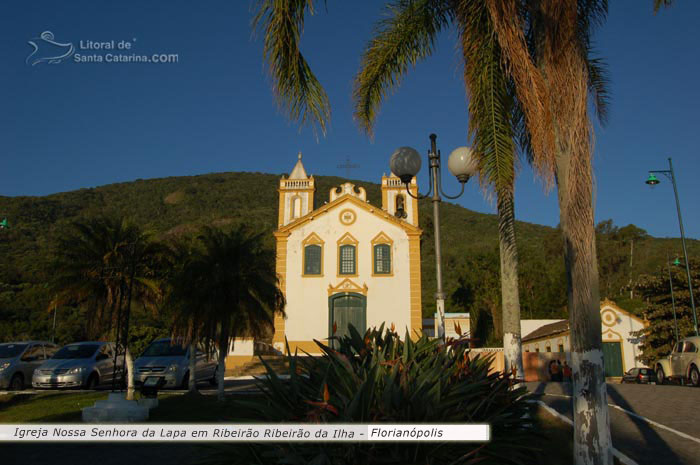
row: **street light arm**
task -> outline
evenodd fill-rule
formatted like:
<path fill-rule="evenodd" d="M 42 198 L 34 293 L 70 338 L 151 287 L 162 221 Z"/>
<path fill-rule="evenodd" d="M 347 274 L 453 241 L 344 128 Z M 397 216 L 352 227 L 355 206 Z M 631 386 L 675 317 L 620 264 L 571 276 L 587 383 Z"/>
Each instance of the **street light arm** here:
<path fill-rule="evenodd" d="M 419 192 L 418 195 L 413 195 L 410 190 L 410 185 L 409 183 L 405 183 L 406 190 L 410 197 L 411 197 L 418 200 L 422 200 L 431 197 L 431 196 L 433 192 L 433 187 L 432 170 L 433 169 L 429 170 L 429 181 L 430 179 L 429 185 L 430 187 L 428 193 L 422 196 Z"/>
<path fill-rule="evenodd" d="M 463 195 L 465 188 L 466 181 L 464 182 L 460 181 L 461 187 L 459 194 L 452 196 L 448 195 L 443 191 L 442 187 L 441 174 L 439 170 L 438 171 L 438 184 L 441 195 L 449 199 L 456 199 Z"/>
<path fill-rule="evenodd" d="M 669 180 L 673 181 L 672 172 L 669 170 L 650 170 L 649 173 L 660 174 L 662 174 L 666 176 Z"/>

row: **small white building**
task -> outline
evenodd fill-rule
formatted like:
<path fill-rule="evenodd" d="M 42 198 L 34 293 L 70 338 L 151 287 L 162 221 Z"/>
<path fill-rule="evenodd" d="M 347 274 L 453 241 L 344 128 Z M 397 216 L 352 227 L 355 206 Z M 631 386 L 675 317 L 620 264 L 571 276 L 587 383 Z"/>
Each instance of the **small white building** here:
<path fill-rule="evenodd" d="M 352 324 L 362 333 L 369 327 L 393 326 L 402 337 L 407 329 L 412 336 L 421 335 L 423 324 L 421 309 L 420 230 L 418 226 L 418 201 L 406 193 L 406 186 L 395 176 L 382 176 L 382 205 L 371 205 L 367 199 L 365 190 L 349 183 L 330 189 L 327 201 L 314 210 L 315 181 L 305 172 L 300 153 L 296 164 L 288 179 L 284 177 L 279 182 L 279 214 L 278 229 L 274 233 L 276 241 L 276 268 L 286 300 L 286 318 L 276 317 L 274 326 L 273 347 L 284 352 L 286 339 L 292 352 L 298 349 L 313 354 L 321 353 L 313 339 L 323 341 L 333 334 L 340 335 L 348 334 L 348 325 Z M 418 195 L 415 177 L 409 185 L 412 194 Z"/>
<path fill-rule="evenodd" d="M 632 368 L 645 366 L 636 359 L 641 353 L 639 346 L 640 340 L 631 334 L 642 329 L 648 324 L 638 317 L 617 306 L 614 302 L 607 299 L 601 302 L 601 325 L 606 376 L 611 377 L 621 376 L 625 372 Z M 523 352 L 538 352 L 542 353 L 553 352 L 570 353 L 570 336 L 569 319 L 566 320 L 523 320 L 521 324 L 525 335 L 522 339 Z M 526 327 L 530 329 L 529 333 L 525 332 Z"/>

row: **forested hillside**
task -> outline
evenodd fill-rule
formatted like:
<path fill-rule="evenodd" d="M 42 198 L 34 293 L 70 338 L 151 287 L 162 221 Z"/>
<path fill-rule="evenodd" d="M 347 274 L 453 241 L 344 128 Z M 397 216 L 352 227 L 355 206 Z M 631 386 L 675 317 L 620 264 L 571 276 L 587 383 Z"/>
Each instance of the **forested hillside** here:
<path fill-rule="evenodd" d="M 0 197 L 0 219 L 7 216 L 9 228 L 0 229 L 0 340 L 50 337 L 53 315 L 49 308 L 50 297 L 47 286 L 56 239 L 68 231 L 73 221 L 101 215 L 125 216 L 153 231 L 160 238 L 195 235 L 201 225 L 226 226 L 244 222 L 254 229 L 266 232 L 270 247 L 274 246 L 272 233 L 277 221 L 277 190 L 279 175 L 256 173 L 219 173 L 197 176 L 142 180 L 38 197 Z M 477 213 L 449 203 L 442 205 L 443 262 L 449 311 L 470 311 L 478 322 L 483 339 L 494 339 L 493 322 L 500 319 L 500 301 L 497 220 L 494 215 Z M 601 275 L 601 297 L 608 296 L 632 311 L 638 311 L 642 303 L 626 288 L 643 274 L 656 272 L 664 263 L 667 251 L 674 257 L 680 254 L 680 240 L 652 238 L 634 225 L 619 228 L 608 220 L 598 225 L 598 252 Z M 519 222 L 516 230 L 520 257 L 520 286 L 523 318 L 554 318 L 566 316 L 566 284 L 560 235 L 555 228 Z M 420 201 L 420 225 L 424 231 L 422 242 L 422 278 L 423 312 L 426 316 L 434 314 L 435 271 L 431 207 L 428 201 Z M 80 309 L 62 308 L 58 312 L 57 336 L 58 342 L 83 337 Z M 138 314 L 135 332 L 160 333 L 168 328 L 159 316 Z M 328 200 L 328 191 L 346 180 L 335 177 L 317 177 L 316 207 Z M 357 185 L 364 187 L 372 204 L 381 205 L 380 185 L 358 181 Z M 700 247 L 699 241 L 689 241 L 689 255 L 697 257 Z"/>

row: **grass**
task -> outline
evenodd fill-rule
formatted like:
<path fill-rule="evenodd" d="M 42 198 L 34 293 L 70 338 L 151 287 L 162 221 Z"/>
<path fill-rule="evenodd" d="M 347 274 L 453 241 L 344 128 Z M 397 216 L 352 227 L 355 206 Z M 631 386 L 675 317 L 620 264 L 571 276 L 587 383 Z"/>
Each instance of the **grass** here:
<path fill-rule="evenodd" d="M 9 394 L 0 396 L 0 423 L 68 423 L 81 421 L 81 408 L 94 405 L 95 401 L 107 398 L 107 392 L 66 393 L 56 392 L 48 392 L 37 394 Z"/>
<path fill-rule="evenodd" d="M 65 393 L 59 392 L 48 392 L 36 394 L 9 394 L 0 396 L 0 423 L 60 423 L 81 422 L 81 408 L 92 406 L 97 400 L 106 399 L 108 392 Z M 229 421 L 236 416 L 237 407 L 235 401 L 239 396 L 233 397 L 229 396 L 224 403 L 219 403 L 214 396 L 207 396 L 199 394 L 185 394 L 170 392 L 164 392 L 159 397 L 159 406 L 151 410 L 149 422 L 160 423 L 175 423 L 220 422 Z"/>

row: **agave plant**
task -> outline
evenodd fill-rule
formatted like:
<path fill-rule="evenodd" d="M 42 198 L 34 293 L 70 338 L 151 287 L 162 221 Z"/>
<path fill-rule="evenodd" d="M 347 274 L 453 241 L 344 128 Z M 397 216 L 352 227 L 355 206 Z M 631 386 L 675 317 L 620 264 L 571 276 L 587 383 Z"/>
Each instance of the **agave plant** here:
<path fill-rule="evenodd" d="M 348 336 L 332 338 L 335 348 L 316 340 L 323 354 L 320 358 L 296 354 L 288 356 L 289 368 L 285 379 L 267 366 L 268 376 L 257 382 L 263 396 L 240 402 L 241 421 L 269 422 L 356 423 L 490 423 L 492 439 L 486 444 L 413 442 L 407 443 L 311 443 L 251 444 L 244 447 L 223 446 L 207 459 L 207 463 L 276 463 L 353 464 L 357 463 L 446 464 L 513 464 L 530 463 L 534 450 L 533 431 L 524 388 L 514 387 L 510 373 L 490 372 L 491 357 L 472 356 L 463 345 L 446 346 L 424 336 L 414 341 L 382 326 L 362 334 L 352 327 Z"/>

